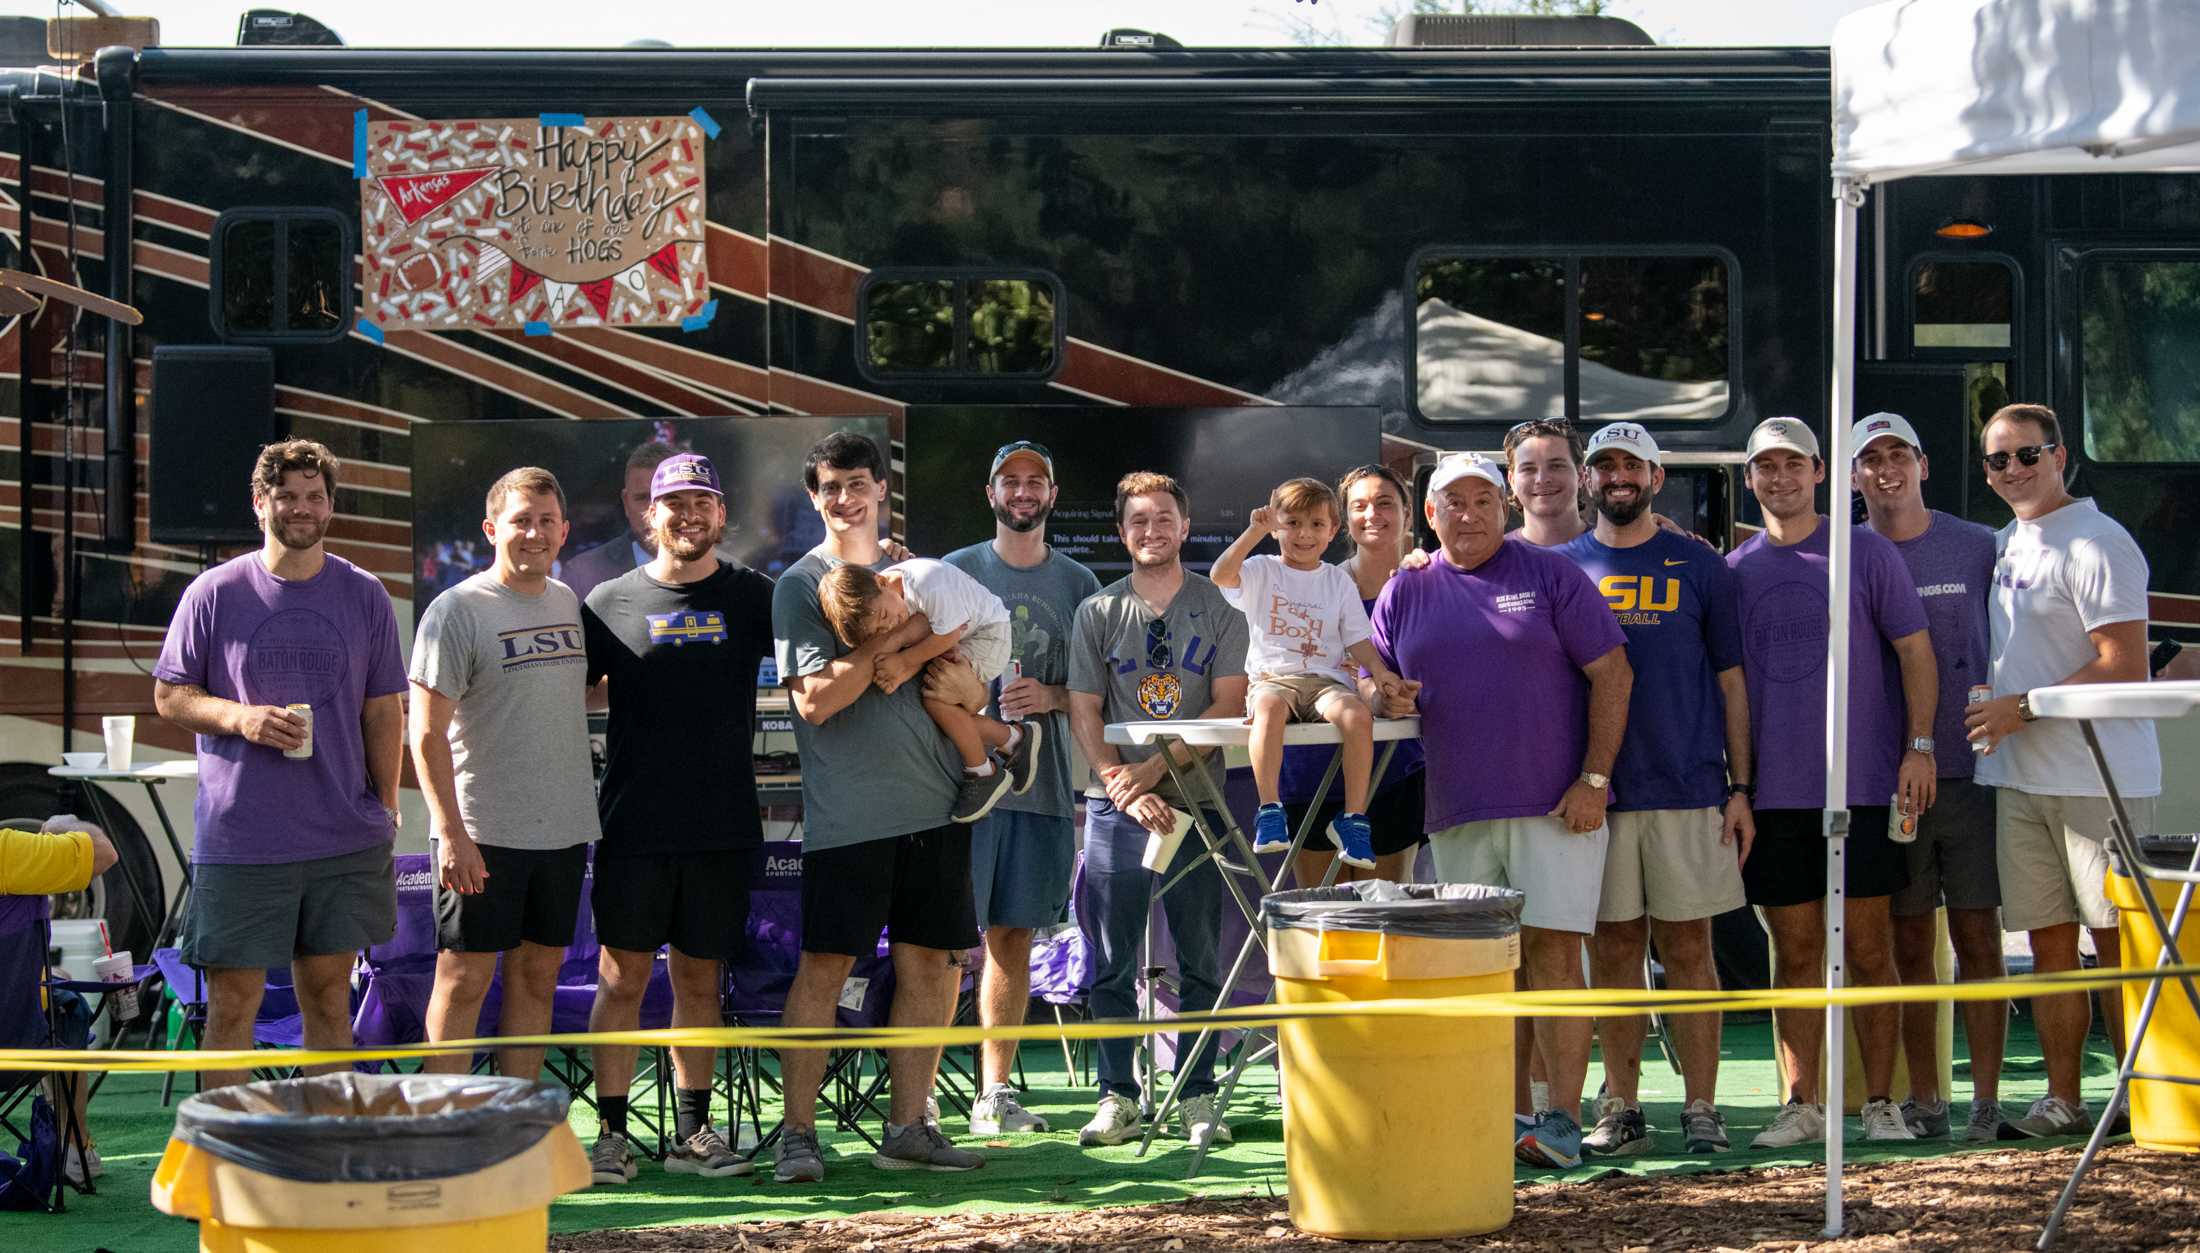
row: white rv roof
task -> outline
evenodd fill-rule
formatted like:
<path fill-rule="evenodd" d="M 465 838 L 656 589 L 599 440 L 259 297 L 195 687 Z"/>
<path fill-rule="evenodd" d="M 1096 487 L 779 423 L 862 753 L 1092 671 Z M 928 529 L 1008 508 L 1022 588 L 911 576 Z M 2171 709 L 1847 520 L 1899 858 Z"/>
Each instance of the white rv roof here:
<path fill-rule="evenodd" d="M 2200 171 L 2200 4 L 2193 0 L 1895 0 L 1852 13 L 1837 22 L 1833 43 L 1834 174 L 1867 184 L 1931 174 L 2029 174 Z"/>

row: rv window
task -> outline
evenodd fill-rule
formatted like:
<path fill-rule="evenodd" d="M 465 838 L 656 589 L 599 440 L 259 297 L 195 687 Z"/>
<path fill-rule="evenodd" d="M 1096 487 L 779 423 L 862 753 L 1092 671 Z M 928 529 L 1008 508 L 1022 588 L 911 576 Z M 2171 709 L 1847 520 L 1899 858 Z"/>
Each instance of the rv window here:
<path fill-rule="evenodd" d="M 1056 321 L 1053 291 L 1045 284 L 1022 279 L 982 279 L 969 284 L 968 368 L 984 374 L 1044 374 L 1053 368 L 1056 349 Z"/>
<path fill-rule="evenodd" d="M 1652 257 L 1587 256 L 1580 260 L 1578 290 L 1580 333 L 1579 415 L 1586 422 L 1715 419 L 1728 410 L 1729 332 L 1728 268 L 1715 257 L 1664 256 Z"/>
<path fill-rule="evenodd" d="M 1566 411 L 1565 380 L 1566 267 L 1563 259 L 1525 256 L 1439 257 L 1422 262 L 1415 277 L 1416 396 L 1423 417 L 1436 421 L 1498 420 L 1560 415 Z"/>
<path fill-rule="evenodd" d="M 955 368 L 954 328 L 956 284 L 950 280 L 930 281 L 881 281 L 868 287 L 861 311 L 866 321 L 864 338 L 869 366 L 874 370 L 893 373 L 947 370 Z"/>
<path fill-rule="evenodd" d="M 2010 349 L 2012 342 L 2014 276 L 2009 266 L 1993 261 L 1926 261 L 1915 266 L 1913 282 L 1913 343 L 1919 349 L 1954 348 Z"/>
<path fill-rule="evenodd" d="M 2200 363 L 2191 346 L 2200 340 L 2200 260 L 2127 259 L 2089 260 L 2082 273 L 2080 363 L 2086 454 L 2100 461 L 2200 461 Z"/>
<path fill-rule="evenodd" d="M 1048 276 L 940 274 L 936 271 L 875 271 L 863 288 L 858 303 L 859 365 L 865 375 L 885 380 L 900 376 L 987 378 L 1033 378 L 1052 373 L 1060 356 L 1060 286 Z"/>
<path fill-rule="evenodd" d="M 211 308 L 216 332 L 234 341 L 330 340 L 342 337 L 349 327 L 353 281 L 349 232 L 341 216 L 321 209 L 247 209 L 225 212 L 213 232 Z"/>

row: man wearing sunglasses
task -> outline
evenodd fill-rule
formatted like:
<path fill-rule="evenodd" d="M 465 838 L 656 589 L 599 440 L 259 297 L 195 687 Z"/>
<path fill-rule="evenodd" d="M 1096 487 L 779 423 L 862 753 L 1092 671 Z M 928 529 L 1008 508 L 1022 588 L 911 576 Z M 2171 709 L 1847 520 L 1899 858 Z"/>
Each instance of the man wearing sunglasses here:
<path fill-rule="evenodd" d="M 2005 929 L 2028 931 L 2036 969 L 2041 973 L 2078 968 L 2078 927 L 2090 929 L 2102 965 L 2118 961 L 2118 916 L 2104 894 L 2109 806 L 2077 724 L 2068 720 L 2034 721 L 2027 693 L 2045 685 L 2147 680 L 2148 563 L 2126 529 L 2066 489 L 2067 454 L 2055 414 L 2043 405 L 2013 404 L 1992 415 L 1981 434 L 1987 482 L 2016 515 L 2000 532 L 1989 605 L 1993 647 L 1992 698 L 1970 708 L 1967 720 L 1972 745 L 1983 752 L 1976 776 L 1998 792 L 1997 847 Z M 2042 1051 L 2048 1070 L 2048 1094 L 2001 1131 L 2009 1139 L 2085 1133 L 2092 1122 L 2079 1090 L 2082 1049 L 2090 1027 L 2090 996 L 2074 994 L 2033 1000 Z M 2121 718 L 2093 723 L 2132 820 L 2141 831 L 2151 831 L 2162 772 L 2153 723 Z M 2113 1043 L 2122 1048 L 2114 998 L 2105 998 Z"/>
<path fill-rule="evenodd" d="M 1045 719 L 1035 780 L 1028 794 L 1006 796 L 970 830 L 973 897 L 986 956 L 977 1005 L 985 1027 L 1022 1025 L 1028 1008 L 1030 952 L 1035 929 L 1061 923 L 1066 915 L 1075 861 L 1074 794 L 1070 779 L 1067 672 L 1071 632 L 1078 605 L 1101 588 L 1088 568 L 1046 544 L 1046 524 L 1059 492 L 1050 451 L 1031 440 L 1016 440 L 995 451 L 984 492 L 997 521 L 994 538 L 950 553 L 944 558 L 1001 598 L 1011 614 L 1011 669 L 1002 676 L 993 713 L 1002 720 Z M 1045 1120 L 1022 1107 L 1010 1082 L 1016 1042 L 997 1039 L 982 1046 L 982 1089 L 970 1115 L 973 1136 L 1050 1130 Z"/>

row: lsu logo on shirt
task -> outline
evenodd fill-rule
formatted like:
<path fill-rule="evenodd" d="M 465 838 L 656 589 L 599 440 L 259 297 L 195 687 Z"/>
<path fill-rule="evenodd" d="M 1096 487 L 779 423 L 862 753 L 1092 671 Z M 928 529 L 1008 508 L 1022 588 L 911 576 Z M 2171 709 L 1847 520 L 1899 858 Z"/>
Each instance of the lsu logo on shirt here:
<path fill-rule="evenodd" d="M 1681 583 L 1679 579 L 1650 576 L 1608 575 L 1598 581 L 1599 590 L 1615 613 L 1631 611 L 1671 611 L 1679 608 Z"/>
<path fill-rule="evenodd" d="M 715 610 L 684 610 L 675 612 L 646 614 L 650 643 L 669 643 L 677 647 L 690 643 L 722 644 L 729 638 L 722 613 Z"/>
<path fill-rule="evenodd" d="M 564 623 L 525 628 L 498 633 L 501 650 L 500 668 L 506 672 L 547 664 L 580 664 L 585 662 L 586 654 L 583 632 L 578 623 Z"/>
<path fill-rule="evenodd" d="M 1173 672 L 1158 672 L 1146 675 L 1139 682 L 1136 694 L 1137 703 L 1144 712 L 1154 719 L 1172 718 L 1182 702 L 1182 687 L 1180 678 Z"/>

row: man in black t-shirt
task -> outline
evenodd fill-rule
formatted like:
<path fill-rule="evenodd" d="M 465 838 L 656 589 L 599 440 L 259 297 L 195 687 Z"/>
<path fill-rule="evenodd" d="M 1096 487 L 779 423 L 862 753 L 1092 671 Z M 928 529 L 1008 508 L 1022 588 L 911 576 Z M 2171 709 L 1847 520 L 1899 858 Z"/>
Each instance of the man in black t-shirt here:
<path fill-rule="evenodd" d="M 736 953 L 745 931 L 751 873 L 762 841 L 752 763 L 756 674 L 773 647 L 771 580 L 753 570 L 720 563 L 713 552 L 725 529 L 725 505 L 715 469 L 704 456 L 681 453 L 656 467 L 646 519 L 657 550 L 649 564 L 595 587 L 583 608 L 590 681 L 608 680 L 610 708 L 606 766 L 598 800 L 605 834 L 596 854 L 593 908 L 602 950 L 590 1031 L 635 1030 L 657 948 L 669 944 L 674 1027 L 720 1027 L 722 963 Z M 733 1151 L 708 1117 L 715 1054 L 707 1046 L 672 1049 L 677 1097 L 677 1144 L 664 1160 L 667 1171 L 717 1177 L 750 1173 L 751 1163 Z M 635 1053 L 631 1046 L 598 1046 L 594 1051 L 601 1134 L 590 1154 L 595 1183 L 622 1184 L 636 1177 L 635 1155 L 624 1131 Z"/>

